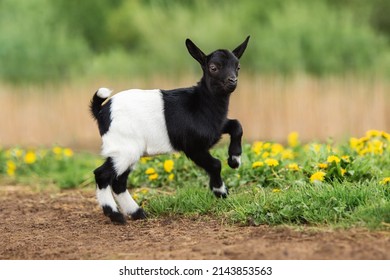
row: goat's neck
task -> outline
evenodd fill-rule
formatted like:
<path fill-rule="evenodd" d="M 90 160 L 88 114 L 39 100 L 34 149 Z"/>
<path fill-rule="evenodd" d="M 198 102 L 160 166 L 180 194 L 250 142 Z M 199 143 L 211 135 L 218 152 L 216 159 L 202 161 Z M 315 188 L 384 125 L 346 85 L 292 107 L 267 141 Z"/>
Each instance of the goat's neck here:
<path fill-rule="evenodd" d="M 205 112 L 204 116 L 205 115 L 210 115 L 214 116 L 208 120 L 211 122 L 213 122 L 217 125 L 221 125 L 225 122 L 228 112 L 229 101 L 230 97 L 230 93 L 227 94 L 223 92 L 213 91 L 208 88 L 202 79 L 195 88 L 196 88 L 198 101 L 199 101 L 199 110 Z"/>
<path fill-rule="evenodd" d="M 204 77 L 202 77 L 202 78 L 199 82 L 196 87 L 203 102 L 209 105 L 214 107 L 215 109 L 220 110 L 224 112 L 228 110 L 230 95 L 230 93 L 223 92 L 222 90 L 214 89 L 209 86 Z"/>

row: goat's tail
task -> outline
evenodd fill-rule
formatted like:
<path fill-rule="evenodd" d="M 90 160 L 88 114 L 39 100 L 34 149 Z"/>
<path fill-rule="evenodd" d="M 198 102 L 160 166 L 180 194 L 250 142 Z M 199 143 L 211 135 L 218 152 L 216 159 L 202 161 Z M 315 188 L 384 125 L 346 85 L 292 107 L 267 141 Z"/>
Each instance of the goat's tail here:
<path fill-rule="evenodd" d="M 99 88 L 94 95 L 91 101 L 90 106 L 90 110 L 93 116 L 97 121 L 99 113 L 101 109 L 102 104 L 111 94 L 112 90 L 105 88 Z"/>

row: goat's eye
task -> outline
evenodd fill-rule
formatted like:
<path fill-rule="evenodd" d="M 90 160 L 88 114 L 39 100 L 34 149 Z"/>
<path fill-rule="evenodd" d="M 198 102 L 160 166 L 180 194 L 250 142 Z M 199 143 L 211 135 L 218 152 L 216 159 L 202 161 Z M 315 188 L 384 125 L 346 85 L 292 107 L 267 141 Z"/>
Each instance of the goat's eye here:
<path fill-rule="evenodd" d="M 218 70 L 217 66 L 214 64 L 210 64 L 209 67 L 210 72 L 217 72 Z"/>
<path fill-rule="evenodd" d="M 237 66 L 237 71 L 240 70 L 240 65 Z"/>

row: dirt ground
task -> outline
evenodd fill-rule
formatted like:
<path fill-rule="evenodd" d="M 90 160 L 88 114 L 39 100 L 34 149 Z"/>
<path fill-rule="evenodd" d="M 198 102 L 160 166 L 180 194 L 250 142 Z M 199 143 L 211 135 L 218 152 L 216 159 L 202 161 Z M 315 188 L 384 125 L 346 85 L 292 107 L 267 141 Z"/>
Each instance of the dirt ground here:
<path fill-rule="evenodd" d="M 317 229 L 293 229 L 284 227 L 254 226 L 232 226 L 223 221 L 204 217 L 195 218 L 169 217 L 139 221 L 130 221 L 125 225 L 113 225 L 104 217 L 95 200 L 94 192 L 90 190 L 52 191 L 38 192 L 27 187 L 0 186 L 0 259 L 275 259 L 390 259 L 390 231 L 372 232 L 360 229 L 347 230 Z"/>

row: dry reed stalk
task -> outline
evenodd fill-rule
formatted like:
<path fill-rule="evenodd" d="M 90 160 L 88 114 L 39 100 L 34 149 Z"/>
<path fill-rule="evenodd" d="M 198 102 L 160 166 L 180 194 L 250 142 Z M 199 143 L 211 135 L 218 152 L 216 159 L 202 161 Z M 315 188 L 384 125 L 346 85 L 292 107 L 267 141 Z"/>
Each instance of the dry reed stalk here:
<path fill-rule="evenodd" d="M 287 134 L 292 131 L 298 131 L 303 141 L 334 139 L 339 140 L 352 135 L 359 136 L 369 129 L 376 129 L 390 131 L 390 115 L 386 110 L 390 104 L 390 85 L 382 80 L 373 81 L 350 78 L 338 78 L 316 79 L 303 76 L 287 79 L 276 77 L 241 77 L 238 88 L 232 97 L 229 116 L 240 119 L 244 128 L 244 136 L 248 141 L 263 140 L 285 141 Z M 129 82 L 105 81 L 86 82 L 83 86 L 79 83 L 40 87 L 13 87 L 0 85 L 0 96 L 2 107 L 0 111 L 0 146 L 44 146 L 61 145 L 81 149 L 97 150 L 101 142 L 96 125 L 90 116 L 88 107 L 90 99 L 95 90 L 101 86 L 109 87 L 117 91 L 129 88 L 162 88 L 166 89 L 187 86 L 195 83 L 197 78 L 189 77 L 176 80 L 159 77 L 146 80 L 134 80 Z"/>
<path fill-rule="evenodd" d="M 261 139 L 281 141 L 285 141 L 288 133 L 292 131 L 298 131 L 303 141 L 322 140 L 332 138 L 338 141 L 350 136 L 359 136 L 369 129 L 390 130 L 390 114 L 386 111 L 390 104 L 390 86 L 382 81 L 376 81 L 360 80 L 352 78 L 341 79 L 337 78 L 317 79 L 306 77 L 297 77 L 293 79 L 285 79 L 278 77 L 270 77 L 264 78 L 260 77 L 256 79 L 241 81 L 239 93 L 232 98 L 231 115 L 237 117 L 242 121 L 247 139 Z"/>

